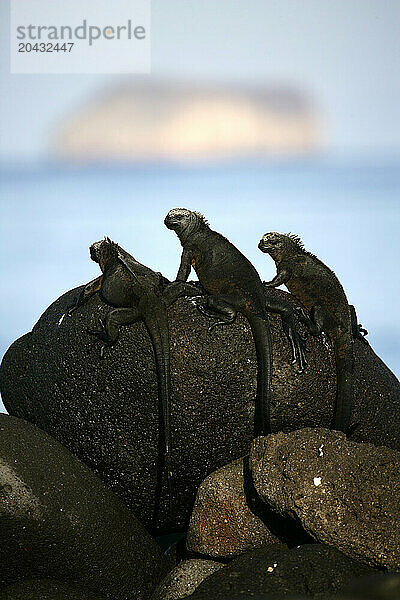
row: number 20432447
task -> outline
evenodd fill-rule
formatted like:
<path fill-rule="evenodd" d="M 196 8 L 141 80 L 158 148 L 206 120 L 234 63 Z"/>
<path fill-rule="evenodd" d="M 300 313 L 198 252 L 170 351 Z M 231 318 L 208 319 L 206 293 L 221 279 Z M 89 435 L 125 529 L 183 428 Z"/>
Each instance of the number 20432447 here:
<path fill-rule="evenodd" d="M 50 43 L 37 43 L 33 44 L 29 43 L 18 43 L 18 52 L 71 52 L 71 51 L 75 43 L 65 43 L 61 44 L 57 43 L 56 44 Z"/>

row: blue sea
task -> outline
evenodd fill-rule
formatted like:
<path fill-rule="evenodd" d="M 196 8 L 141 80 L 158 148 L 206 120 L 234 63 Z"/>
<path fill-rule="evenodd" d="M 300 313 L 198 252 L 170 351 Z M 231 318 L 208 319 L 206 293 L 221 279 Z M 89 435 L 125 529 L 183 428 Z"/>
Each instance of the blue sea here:
<path fill-rule="evenodd" d="M 293 232 L 301 236 L 307 249 L 315 253 L 335 271 L 344 285 L 350 302 L 356 306 L 360 320 L 370 333 L 368 338 L 374 349 L 396 374 L 400 374 L 400 322 L 398 304 L 400 289 L 399 264 L 400 252 L 400 163 L 393 161 L 353 161 L 326 159 L 279 162 L 252 161 L 206 166 L 142 165 L 102 165 L 87 167 L 58 164 L 21 165 L 0 165 L 0 245 L 0 276 L 2 293 L 0 299 L 0 353 L 1 357 L 13 340 L 30 330 L 46 307 L 64 292 L 97 276 L 99 267 L 90 261 L 87 246 L 106 235 L 117 241 L 139 260 L 173 279 L 179 265 L 180 247 L 176 236 L 163 225 L 164 216 L 170 208 L 182 206 L 202 212 L 208 219 L 212 228 L 224 234 L 251 259 L 263 279 L 271 279 L 275 271 L 271 259 L 257 249 L 258 240 L 266 231 Z"/>

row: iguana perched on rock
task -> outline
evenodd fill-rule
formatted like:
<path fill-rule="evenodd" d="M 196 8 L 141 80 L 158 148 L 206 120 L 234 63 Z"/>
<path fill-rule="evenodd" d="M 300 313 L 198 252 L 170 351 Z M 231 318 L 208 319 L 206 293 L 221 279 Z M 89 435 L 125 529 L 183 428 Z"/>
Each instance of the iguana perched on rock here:
<path fill-rule="evenodd" d="M 258 246 L 261 251 L 270 255 L 276 263 L 278 273 L 271 281 L 265 282 L 265 286 L 274 287 L 285 284 L 287 288 L 309 311 L 309 329 L 312 334 L 326 333 L 332 342 L 334 349 L 337 377 L 336 403 L 333 422 L 333 428 L 348 432 L 350 422 L 353 397 L 353 376 L 354 366 L 353 343 L 354 337 L 362 338 L 368 332 L 358 325 L 354 307 L 349 305 L 343 288 L 333 271 L 314 255 L 305 249 L 299 237 L 293 234 L 286 235 L 270 231 L 262 237 Z"/>
<path fill-rule="evenodd" d="M 295 330 L 293 317 L 294 312 L 288 303 L 269 300 L 256 270 L 250 262 L 236 247 L 220 234 L 212 230 L 202 215 L 184 208 L 177 208 L 170 210 L 164 221 L 167 227 L 176 232 L 183 248 L 179 270 L 176 278 L 177 282 L 185 282 L 189 276 L 192 266 L 196 272 L 200 283 L 207 293 L 205 305 L 198 304 L 199 311 L 206 315 L 214 317 L 218 316 L 220 320 L 214 325 L 234 323 L 238 311 L 248 319 L 255 343 L 258 367 L 255 430 L 256 434 L 266 434 L 271 433 L 270 414 L 272 361 L 271 337 L 267 311 L 279 312 L 283 320 L 286 334 L 289 338 L 294 358 L 298 359 L 301 368 L 305 367 L 305 361 L 303 340 Z"/>
<path fill-rule="evenodd" d="M 170 354 L 169 331 L 166 308 L 182 296 L 194 296 L 203 294 L 201 289 L 188 283 L 176 284 L 142 264 L 126 251 L 107 237 L 103 240 L 90 245 L 90 255 L 93 261 L 98 263 L 103 274 L 86 285 L 69 311 L 69 315 L 78 307 L 84 303 L 94 294 L 98 292 L 103 301 L 114 308 L 109 311 L 104 321 L 99 319 L 101 330 L 92 332 L 104 342 L 100 356 L 104 354 L 104 345 L 111 346 L 118 340 L 120 327 L 143 321 L 150 336 L 155 356 L 159 395 L 163 416 L 165 451 L 165 465 L 169 490 L 171 491 L 171 476 L 170 403 Z"/>

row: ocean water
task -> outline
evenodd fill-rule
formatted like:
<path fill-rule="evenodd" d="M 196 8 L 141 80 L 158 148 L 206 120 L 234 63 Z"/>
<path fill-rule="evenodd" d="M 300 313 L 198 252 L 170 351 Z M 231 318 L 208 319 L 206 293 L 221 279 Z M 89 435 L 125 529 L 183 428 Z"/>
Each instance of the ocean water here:
<path fill-rule="evenodd" d="M 335 271 L 344 285 L 350 302 L 356 306 L 359 319 L 369 331 L 369 340 L 373 348 L 396 374 L 400 374 L 400 321 L 398 307 L 399 293 L 400 163 L 372 161 L 365 163 L 326 159 L 266 164 L 258 161 L 199 167 L 156 165 L 79 167 L 56 164 L 25 166 L 0 165 L 0 278 L 2 293 L 0 297 L 0 353 L 1 357 L 13 340 L 30 330 L 46 307 L 65 291 L 88 281 L 98 275 L 98 266 L 90 261 L 87 246 L 107 234 L 142 262 L 173 279 L 179 266 L 180 246 L 175 234 L 164 227 L 163 218 L 170 208 L 180 206 L 200 211 L 207 217 L 212 228 L 224 234 L 248 256 L 265 280 L 275 275 L 272 260 L 257 249 L 258 240 L 266 231 L 295 232 L 301 236 L 307 249 L 315 253 Z"/>

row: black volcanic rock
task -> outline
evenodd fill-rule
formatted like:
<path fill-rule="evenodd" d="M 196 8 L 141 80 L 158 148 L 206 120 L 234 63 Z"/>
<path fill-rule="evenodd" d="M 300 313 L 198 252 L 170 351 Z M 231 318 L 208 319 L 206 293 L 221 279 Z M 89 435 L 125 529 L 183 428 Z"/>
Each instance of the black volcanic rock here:
<path fill-rule="evenodd" d="M 77 585 L 109 600 L 146 600 L 166 571 L 168 566 L 160 548 L 119 499 L 82 463 L 66 449 L 44 432 L 29 423 L 0 413 L 0 588 L 30 578 L 50 578 Z"/>
<path fill-rule="evenodd" d="M 222 600 L 263 598 L 273 600 L 287 596 L 312 596 L 335 593 L 350 581 L 356 577 L 372 573 L 372 569 L 349 558 L 333 548 L 317 544 L 307 544 L 302 546 L 288 550 L 277 545 L 263 547 L 246 553 L 235 559 L 228 566 L 206 578 L 189 598 L 193 600 Z"/>
<path fill-rule="evenodd" d="M 219 469 L 211 474 L 203 481 L 198 490 L 190 521 L 186 543 L 188 551 L 216 558 L 230 558 L 241 554 L 247 550 L 276 542 L 278 541 L 258 515 L 253 512 L 248 505 L 244 484 L 244 464 L 242 458 Z"/>
<path fill-rule="evenodd" d="M 400 572 L 400 453 L 388 448 L 349 441 L 343 433 L 324 429 L 304 429 L 286 434 L 281 433 L 255 439 L 250 456 L 250 466 L 256 490 L 266 503 L 280 514 L 293 516 L 315 540 L 337 548 L 349 556 L 373 566 Z"/>
<path fill-rule="evenodd" d="M 104 596 L 101 596 L 96 593 L 84 590 L 73 585 L 46 579 L 41 579 L 37 580 L 26 580 L 12 585 L 0 590 L 0 600 L 105 600 Z"/>
<path fill-rule="evenodd" d="M 194 559 L 188 559 L 180 562 L 164 579 L 157 587 L 151 599 L 152 600 L 177 600 L 189 596 L 200 584 L 204 580 L 209 576 L 224 567 L 225 565 L 212 560 Z"/>
<path fill-rule="evenodd" d="M 251 549 L 275 543 L 282 545 L 281 541 L 290 541 L 292 546 L 311 540 L 304 531 L 296 526 L 290 518 L 285 519 L 271 512 L 258 497 L 252 483 L 248 465 L 248 456 L 227 465 L 210 474 L 202 483 L 198 490 L 189 525 L 186 544 L 187 551 L 215 558 L 231 558 Z"/>
<path fill-rule="evenodd" d="M 123 328 L 119 342 L 100 360 L 100 341 L 87 333 L 87 328 L 98 328 L 98 316 L 104 316 L 108 309 L 97 296 L 60 323 L 63 314 L 80 289 L 66 293 L 49 307 L 32 330 L 13 344 L 4 357 L 0 373 L 0 385 L 4 403 L 10 414 L 23 418 L 41 427 L 65 445 L 95 471 L 128 505 L 144 525 L 151 525 L 154 508 L 157 473 L 160 420 L 154 357 L 149 337 L 142 323 Z M 256 365 L 254 343 L 246 320 L 240 315 L 234 325 L 221 327 L 208 334 L 209 319 L 201 315 L 189 301 L 182 299 L 169 309 L 171 336 L 172 399 L 171 416 L 173 470 L 175 475 L 175 493 L 169 497 L 164 483 L 157 529 L 161 532 L 184 527 L 187 522 L 197 489 L 204 477 L 216 469 L 247 453 L 253 436 L 254 403 L 256 386 Z M 332 348 L 321 337 L 309 339 L 309 365 L 306 373 L 299 375 L 292 365 L 288 342 L 282 331 L 280 317 L 271 316 L 274 358 L 273 393 L 271 412 L 273 429 L 288 431 L 301 427 L 328 426 L 332 417 L 336 381 Z M 357 371 L 354 419 L 359 425 L 354 436 L 361 440 L 399 447 L 400 415 L 399 407 L 400 383 L 366 343 L 355 341 Z M 283 291 L 270 291 L 278 296 L 291 297 Z"/>
<path fill-rule="evenodd" d="M 375 573 L 375 574 L 355 579 L 346 587 L 345 592 L 350 596 L 356 600 L 400 600 L 400 574 L 388 573 Z"/>

